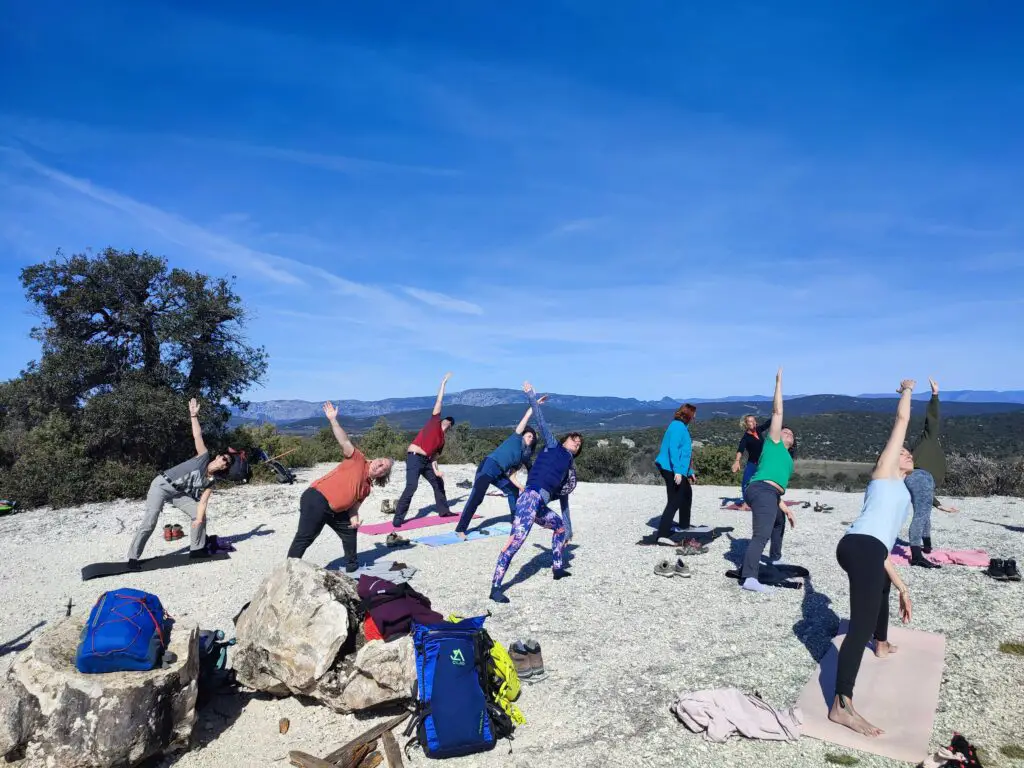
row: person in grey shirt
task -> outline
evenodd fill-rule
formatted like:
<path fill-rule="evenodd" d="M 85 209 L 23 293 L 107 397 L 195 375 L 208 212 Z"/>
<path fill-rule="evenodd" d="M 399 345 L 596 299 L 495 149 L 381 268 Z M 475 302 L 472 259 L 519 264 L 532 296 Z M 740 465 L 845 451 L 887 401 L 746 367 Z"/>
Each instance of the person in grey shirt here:
<path fill-rule="evenodd" d="M 196 399 L 192 399 L 189 404 L 192 431 L 197 455 L 158 475 L 152 482 L 147 495 L 145 514 L 128 550 L 128 562 L 130 567 L 138 567 L 138 561 L 149 538 L 155 529 L 162 509 L 168 502 L 189 516 L 192 521 L 190 532 L 190 557 L 197 558 L 207 557 L 206 546 L 206 510 L 215 482 L 225 477 L 232 464 L 232 457 L 226 453 L 211 457 L 204 441 L 198 417 L 199 405 Z"/>

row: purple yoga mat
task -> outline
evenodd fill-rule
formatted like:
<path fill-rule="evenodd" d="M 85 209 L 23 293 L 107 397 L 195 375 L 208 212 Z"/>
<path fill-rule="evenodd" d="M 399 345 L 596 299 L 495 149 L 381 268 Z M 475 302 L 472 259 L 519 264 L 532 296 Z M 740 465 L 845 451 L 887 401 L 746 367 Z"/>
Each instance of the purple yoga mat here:
<path fill-rule="evenodd" d="M 401 528 L 395 528 L 391 522 L 386 522 L 362 525 L 358 528 L 358 532 L 370 535 L 378 535 L 440 525 L 453 524 L 458 523 L 458 516 L 440 517 L 436 515 L 429 515 L 424 517 L 406 520 Z M 481 515 L 473 515 L 474 519 L 479 518 Z"/>

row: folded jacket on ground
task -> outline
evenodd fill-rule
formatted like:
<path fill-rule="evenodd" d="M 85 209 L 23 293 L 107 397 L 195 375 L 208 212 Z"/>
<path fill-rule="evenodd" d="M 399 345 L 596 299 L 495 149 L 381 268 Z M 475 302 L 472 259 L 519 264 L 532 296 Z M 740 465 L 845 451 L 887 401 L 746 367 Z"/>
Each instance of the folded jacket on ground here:
<path fill-rule="evenodd" d="M 682 695 L 669 708 L 687 728 L 696 733 L 702 733 L 705 740 L 722 743 L 735 734 L 754 739 L 796 741 L 800 735 L 803 714 L 795 707 L 783 710 L 776 709 L 758 697 L 733 688 L 700 691 Z"/>
<path fill-rule="evenodd" d="M 984 567 L 989 565 L 990 555 L 983 549 L 955 550 L 946 550 L 934 549 L 929 553 L 924 555 L 928 560 L 941 565 L 959 565 L 977 567 Z M 897 545 L 892 549 L 891 558 L 895 564 L 902 565 L 909 563 L 911 555 L 910 551 L 902 545 Z"/>
<path fill-rule="evenodd" d="M 358 580 L 357 591 L 365 609 L 372 618 L 385 640 L 389 640 L 393 638 L 410 632 L 414 621 L 421 624 L 441 623 L 444 617 L 432 610 L 430 599 L 418 592 L 407 583 L 397 584 L 387 579 L 370 577 L 363 575 Z"/>

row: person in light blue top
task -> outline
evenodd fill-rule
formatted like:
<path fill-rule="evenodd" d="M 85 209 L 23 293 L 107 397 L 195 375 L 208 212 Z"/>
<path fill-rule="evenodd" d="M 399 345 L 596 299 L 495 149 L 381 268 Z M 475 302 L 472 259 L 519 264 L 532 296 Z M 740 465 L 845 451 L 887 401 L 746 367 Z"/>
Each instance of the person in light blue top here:
<path fill-rule="evenodd" d="M 900 617 L 904 623 L 910 622 L 912 610 L 909 592 L 897 573 L 890 557 L 890 552 L 902 527 L 912 512 L 911 497 L 904 480 L 914 469 L 913 455 L 903 445 L 910 419 L 913 380 L 903 380 L 898 391 L 901 396 L 894 425 L 887 444 L 878 459 L 865 495 L 860 515 L 849 527 L 837 546 L 836 555 L 838 563 L 848 575 L 850 588 L 850 621 L 847 633 L 839 650 L 834 700 L 829 713 L 829 720 L 869 737 L 876 737 L 885 731 L 870 723 L 854 709 L 852 700 L 854 687 L 865 647 L 873 635 L 875 656 L 884 659 L 898 649 L 887 641 L 890 587 L 894 585 L 899 593 Z"/>
<path fill-rule="evenodd" d="M 675 411 L 673 420 L 666 429 L 655 463 L 665 484 L 667 499 L 658 527 L 657 538 L 659 544 L 670 545 L 677 544 L 671 537 L 673 519 L 678 511 L 679 519 L 679 528 L 685 531 L 691 528 L 692 485 L 695 480 L 692 457 L 692 441 L 688 428 L 696 413 L 696 406 L 686 403 Z"/>

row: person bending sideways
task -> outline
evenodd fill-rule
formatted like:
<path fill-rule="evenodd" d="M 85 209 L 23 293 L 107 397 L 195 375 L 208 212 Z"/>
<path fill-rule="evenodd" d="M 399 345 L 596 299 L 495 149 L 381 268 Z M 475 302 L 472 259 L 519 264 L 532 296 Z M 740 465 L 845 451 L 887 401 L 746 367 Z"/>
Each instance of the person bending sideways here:
<path fill-rule="evenodd" d="M 498 559 L 492 581 L 490 599 L 496 602 L 510 602 L 501 590 L 501 582 L 513 558 L 525 541 L 534 523 L 552 531 L 552 560 L 553 576 L 556 580 L 572 575 L 564 566 L 564 549 L 570 537 L 571 521 L 546 507 L 552 499 L 567 495 L 566 482 L 576 477 L 570 471 L 583 446 L 583 436 L 573 431 L 560 442 L 553 436 L 545 420 L 533 387 L 527 381 L 523 387 L 540 427 L 545 443 L 543 450 L 539 453 L 528 475 L 524 490 L 518 498 L 512 532 Z M 568 502 L 562 508 L 568 514 Z"/>
<path fill-rule="evenodd" d="M 360 523 L 359 508 L 374 486 L 385 486 L 390 478 L 393 462 L 391 458 L 379 458 L 369 461 L 352 443 L 337 419 L 337 410 L 331 402 L 326 402 L 323 409 L 342 452 L 343 460 L 336 468 L 310 484 L 300 497 L 300 512 L 297 530 L 286 557 L 300 559 L 327 525 L 341 538 L 347 573 L 358 569 L 357 544 L 357 530 Z"/>
<path fill-rule="evenodd" d="M 678 512 L 679 528 L 684 532 L 690 529 L 693 496 L 692 487 L 695 477 L 692 464 L 692 442 L 688 427 L 696 415 L 696 407 L 688 402 L 677 409 L 671 422 L 665 431 L 655 463 L 665 484 L 667 497 L 666 504 L 661 516 L 656 536 L 659 544 L 676 545 L 671 538 L 673 519 Z"/>
<path fill-rule="evenodd" d="M 454 532 L 463 539 L 466 539 L 467 530 L 477 509 L 484 498 L 489 487 L 493 485 L 503 491 L 507 498 L 511 515 L 514 523 L 516 503 L 523 488 L 519 486 L 513 478 L 514 473 L 521 466 L 525 466 L 529 470 L 535 446 L 536 436 L 535 430 L 527 425 L 533 409 L 529 407 L 511 436 L 507 438 L 479 464 L 469 498 L 464 507 Z M 541 404 L 546 401 L 546 396 L 540 396 L 537 402 Z"/>
<path fill-rule="evenodd" d="M 199 419 L 200 406 L 196 398 L 189 401 L 189 409 L 196 456 L 160 474 L 152 481 L 147 495 L 145 515 L 129 547 L 127 558 L 129 567 L 136 568 L 149 538 L 155 529 L 164 505 L 168 502 L 191 518 L 190 541 L 190 558 L 207 558 L 206 545 L 207 508 L 215 482 L 227 478 L 233 460 L 227 452 L 211 457 L 205 444 Z"/>
<path fill-rule="evenodd" d="M 406 484 L 402 494 L 397 503 L 392 523 L 395 528 L 399 528 L 403 525 L 421 476 L 426 480 L 433 490 L 436 510 L 440 517 L 451 517 L 457 514 L 450 511 L 443 482 L 443 473 L 437 468 L 437 458 L 443 450 L 445 443 L 445 434 L 454 423 L 454 419 L 450 417 L 441 418 L 442 403 L 446 385 L 452 374 L 448 372 L 442 380 L 431 416 L 408 447 L 406 458 Z"/>
<path fill-rule="evenodd" d="M 747 456 L 747 460 L 743 473 L 741 484 L 741 497 L 745 495 L 746 489 L 757 468 L 757 464 L 763 447 L 763 435 L 770 425 L 770 421 L 758 425 L 755 415 L 749 414 L 743 417 L 741 424 L 744 430 L 744 434 L 740 440 L 737 449 L 736 457 L 731 470 L 735 474 L 740 471 L 740 463 L 745 452 Z M 740 508 L 749 511 L 749 506 L 744 502 Z"/>
<path fill-rule="evenodd" d="M 783 426 L 782 368 L 777 372 L 773 402 L 772 417 L 763 444 L 757 468 L 743 498 L 752 511 L 752 535 L 742 563 L 740 578 L 742 588 L 763 593 L 771 588 L 761 584 L 758 577 L 761 557 L 770 538 L 771 544 L 769 559 L 774 562 L 781 559 L 786 520 L 795 528 L 795 515 L 782 500 L 793 471 L 793 452 L 796 440 L 793 431 Z"/>
<path fill-rule="evenodd" d="M 887 443 L 879 457 L 864 496 L 861 512 L 839 541 L 836 552 L 837 561 L 849 578 L 850 602 L 850 624 L 838 654 L 835 696 L 829 715 L 830 720 L 869 737 L 876 737 L 884 731 L 869 723 L 854 709 L 853 695 L 865 645 L 873 635 L 875 655 L 883 659 L 898 649 L 887 641 L 890 587 L 895 586 L 899 594 L 900 616 L 904 624 L 911 620 L 912 608 L 908 589 L 898 575 L 890 557 L 891 550 L 911 508 L 911 496 L 905 481 L 914 469 L 913 456 L 903 445 L 910 419 L 913 380 L 903 380 L 899 390 L 901 396 L 894 425 Z"/>
<path fill-rule="evenodd" d="M 933 379 L 929 379 L 932 394 L 927 409 L 924 428 L 912 452 L 915 468 L 906 478 L 906 484 L 911 496 L 913 515 L 910 525 L 909 534 L 912 554 L 910 564 L 917 567 L 936 568 L 942 567 L 924 557 L 922 553 L 930 553 L 932 548 L 931 519 L 933 506 L 948 512 L 957 512 L 955 507 L 947 508 L 940 505 L 935 496 L 936 490 L 943 485 L 946 469 L 946 458 L 939 440 L 940 424 L 939 399 L 939 386 Z"/>

